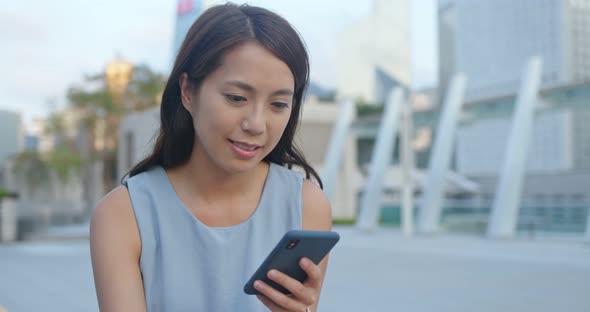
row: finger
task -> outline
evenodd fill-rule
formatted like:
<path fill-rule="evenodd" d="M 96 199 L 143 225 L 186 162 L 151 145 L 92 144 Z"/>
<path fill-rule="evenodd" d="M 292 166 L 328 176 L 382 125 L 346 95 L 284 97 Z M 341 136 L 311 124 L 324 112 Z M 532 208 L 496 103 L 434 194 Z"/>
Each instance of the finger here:
<path fill-rule="evenodd" d="M 302 301 L 308 305 L 312 305 L 315 303 L 314 288 L 308 288 L 300 282 L 281 272 L 277 270 L 271 270 L 268 274 L 268 278 L 282 286 L 288 290 L 298 299 Z"/>
<path fill-rule="evenodd" d="M 280 307 L 279 307 L 273 302 L 269 299 L 262 295 L 256 295 L 256 296 L 269 310 L 273 311 L 277 311 Z"/>
<path fill-rule="evenodd" d="M 254 282 L 254 287 L 268 299 L 272 301 L 275 304 L 285 309 L 293 311 L 305 311 L 307 304 L 295 300 L 295 297 L 290 297 L 282 293 L 265 283 L 259 280 Z"/>
<path fill-rule="evenodd" d="M 308 277 L 304 284 L 310 286 L 314 288 L 320 288 L 323 277 L 322 271 L 321 271 L 320 267 L 307 258 L 302 258 L 299 263 L 301 268 L 307 273 Z"/>

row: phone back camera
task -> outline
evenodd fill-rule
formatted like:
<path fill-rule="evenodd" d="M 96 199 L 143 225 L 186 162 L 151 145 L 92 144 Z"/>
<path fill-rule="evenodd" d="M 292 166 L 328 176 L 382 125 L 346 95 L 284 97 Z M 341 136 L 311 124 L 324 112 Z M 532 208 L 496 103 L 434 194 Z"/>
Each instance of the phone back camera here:
<path fill-rule="evenodd" d="M 288 245 L 287 243 L 286 249 L 292 249 L 296 247 L 299 242 L 300 241 L 296 239 L 294 240 L 289 241 Z"/>

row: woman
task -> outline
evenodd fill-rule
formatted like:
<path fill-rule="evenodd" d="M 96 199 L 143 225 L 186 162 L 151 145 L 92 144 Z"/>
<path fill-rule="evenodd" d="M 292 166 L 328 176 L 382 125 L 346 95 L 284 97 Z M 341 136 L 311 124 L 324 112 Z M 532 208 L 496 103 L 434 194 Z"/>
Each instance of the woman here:
<path fill-rule="evenodd" d="M 270 278 L 292 292 L 287 297 L 264 283 L 256 283 L 256 287 L 265 296 L 247 296 L 242 290 L 244 284 L 285 232 L 292 229 L 331 230 L 331 211 L 317 174 L 294 145 L 293 140 L 309 75 L 308 56 L 299 35 L 283 18 L 262 8 L 226 4 L 209 9 L 193 24 L 182 45 L 162 97 L 160 131 L 153 152 L 131 170 L 125 186 L 118 187 L 105 196 L 94 211 L 91 224 L 91 254 L 100 311 L 267 311 L 312 311 L 316 310 L 328 258 L 317 265 L 304 258 L 300 264 L 309 277 L 303 284 L 277 271 L 268 272 Z M 288 168 L 293 166 L 304 169 L 306 178 Z M 312 176 L 320 186 L 311 181 Z"/>

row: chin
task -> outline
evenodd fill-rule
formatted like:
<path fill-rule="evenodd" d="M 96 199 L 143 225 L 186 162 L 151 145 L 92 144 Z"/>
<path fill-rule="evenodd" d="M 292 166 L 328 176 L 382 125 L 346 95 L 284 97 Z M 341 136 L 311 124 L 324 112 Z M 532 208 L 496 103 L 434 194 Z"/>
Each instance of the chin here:
<path fill-rule="evenodd" d="M 226 171 L 230 173 L 244 173 L 255 169 L 257 166 L 262 160 L 246 160 L 248 161 L 240 160 L 236 160 L 234 159 L 230 161 L 219 165 L 221 166 L 220 167 L 224 169 Z"/>

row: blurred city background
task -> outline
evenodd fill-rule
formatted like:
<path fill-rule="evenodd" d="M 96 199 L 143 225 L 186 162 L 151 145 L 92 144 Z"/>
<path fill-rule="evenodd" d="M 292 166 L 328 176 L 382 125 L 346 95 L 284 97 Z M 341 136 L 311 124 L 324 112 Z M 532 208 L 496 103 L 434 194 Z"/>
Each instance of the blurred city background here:
<path fill-rule="evenodd" d="M 342 234 L 342 242 L 334 249 L 319 310 L 323 311 L 590 311 L 590 156 L 590 0 L 261 0 L 233 2 L 263 6 L 282 15 L 299 30 L 309 49 L 312 71 L 297 140 L 307 157 L 325 180 L 327 193 L 332 203 L 335 229 Z M 1 58 L 0 127 L 0 311 L 97 311 L 88 246 L 88 226 L 93 207 L 150 150 L 159 121 L 159 100 L 176 53 L 189 26 L 207 8 L 223 1 L 197 0 L 104 1 L 93 3 L 66 1 L 14 1 L 0 5 Z"/>

